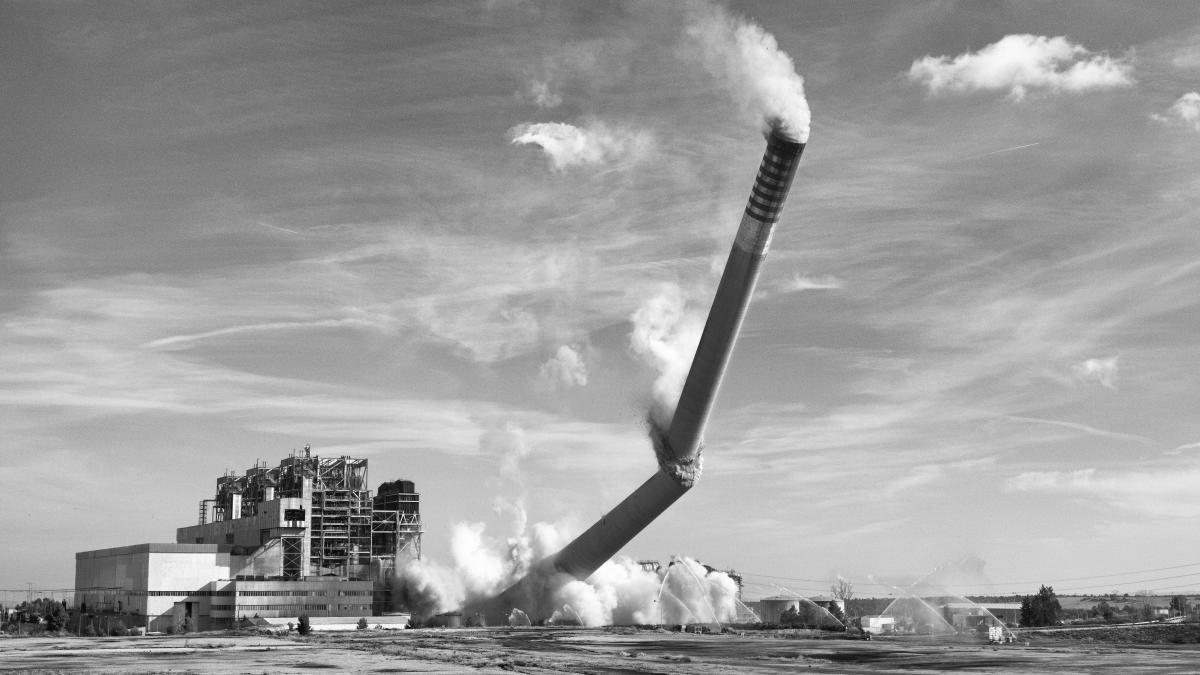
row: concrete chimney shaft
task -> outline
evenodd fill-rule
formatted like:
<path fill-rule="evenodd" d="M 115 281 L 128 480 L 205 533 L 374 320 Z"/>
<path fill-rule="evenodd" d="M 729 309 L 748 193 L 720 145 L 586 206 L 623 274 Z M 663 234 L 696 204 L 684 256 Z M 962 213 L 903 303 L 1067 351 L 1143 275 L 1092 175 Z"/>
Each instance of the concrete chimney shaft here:
<path fill-rule="evenodd" d="M 585 580 L 696 483 L 700 475 L 703 434 L 757 280 L 757 276 L 805 145 L 772 128 L 767 137 L 767 147 L 669 430 L 652 429 L 660 469 L 617 506 L 558 553 L 538 563 L 526 577 L 478 609 L 490 617 L 503 618 L 514 606 L 523 609 L 533 620 L 544 620 L 553 612 L 547 592 L 557 574 Z"/>
<path fill-rule="evenodd" d="M 686 486 L 698 479 L 700 470 L 699 456 L 703 446 L 703 434 L 756 284 L 760 266 L 766 255 L 773 232 L 793 180 L 804 145 L 773 129 L 767 137 L 768 143 L 761 165 L 726 264 L 710 312 L 669 429 L 658 450 L 660 466 Z"/>

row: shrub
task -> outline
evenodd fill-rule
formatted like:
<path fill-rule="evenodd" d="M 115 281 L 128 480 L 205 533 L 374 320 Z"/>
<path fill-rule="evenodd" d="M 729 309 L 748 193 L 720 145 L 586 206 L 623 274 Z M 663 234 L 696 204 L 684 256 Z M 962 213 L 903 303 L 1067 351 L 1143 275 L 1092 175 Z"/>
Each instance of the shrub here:
<path fill-rule="evenodd" d="M 124 636 L 128 634 L 127 628 L 123 622 L 119 619 L 109 625 L 108 634 L 111 636 Z"/>
<path fill-rule="evenodd" d="M 357 630 L 364 630 L 368 628 L 368 621 L 364 618 L 360 618 L 360 619 L 357 625 Z"/>
<path fill-rule="evenodd" d="M 66 628 L 70 619 L 69 612 L 59 603 L 50 603 L 43 612 L 48 631 L 53 632 L 58 632 Z"/>
<path fill-rule="evenodd" d="M 310 620 L 308 614 L 303 614 L 298 618 L 299 622 L 298 631 L 300 635 L 308 635 L 311 631 Z"/>

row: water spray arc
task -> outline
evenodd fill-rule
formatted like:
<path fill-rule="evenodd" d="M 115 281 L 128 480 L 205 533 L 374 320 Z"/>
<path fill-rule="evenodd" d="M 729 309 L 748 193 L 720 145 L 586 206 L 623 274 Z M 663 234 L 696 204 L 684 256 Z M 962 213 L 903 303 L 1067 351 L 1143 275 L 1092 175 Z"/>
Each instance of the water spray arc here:
<path fill-rule="evenodd" d="M 946 570 L 959 566 L 968 559 L 946 562 L 940 565 L 910 584 L 905 588 L 877 579 L 872 575 L 868 576 L 874 584 L 888 586 L 897 594 L 897 598 L 890 603 L 881 614 L 899 618 L 907 615 L 920 614 L 931 618 L 930 622 L 935 632 L 951 633 L 959 631 L 959 627 L 925 599 L 931 597 L 940 598 L 943 602 L 952 597 L 957 603 L 970 607 L 970 616 L 983 617 L 989 620 L 991 625 L 999 628 L 1002 635 L 1013 641 L 1016 637 L 1003 620 L 984 605 L 950 589 L 945 585 L 930 581 L 930 578 Z M 905 604 L 906 600 L 917 612 L 907 611 Z M 917 588 L 925 588 L 923 593 L 918 592 Z"/>
<path fill-rule="evenodd" d="M 684 559 L 677 555 L 672 555 L 671 559 L 664 571 L 654 603 L 657 609 L 658 625 L 664 625 L 664 614 L 662 600 L 664 593 L 669 594 L 691 617 L 696 623 L 709 623 L 719 631 L 721 627 L 719 616 L 707 592 L 707 587 L 704 582 Z M 694 582 L 696 588 L 709 612 L 710 621 L 706 621 L 695 613 L 691 607 L 666 588 L 672 571 L 677 565 L 685 569 L 689 574 L 687 578 Z"/>
<path fill-rule="evenodd" d="M 717 630 L 721 629 L 719 618 L 710 598 L 706 592 L 706 587 L 703 581 L 690 566 L 683 562 L 682 565 L 686 570 L 694 581 L 701 593 L 701 597 L 709 611 L 713 625 Z"/>
<path fill-rule="evenodd" d="M 873 575 L 869 575 L 869 579 L 874 583 L 890 587 L 898 595 L 880 614 L 886 616 L 894 616 L 898 614 L 897 608 L 903 608 L 903 603 L 908 602 L 915 611 L 909 611 L 904 615 L 911 618 L 915 615 L 921 615 L 917 618 L 927 619 L 931 631 L 937 633 L 956 633 L 954 626 L 944 617 L 940 611 L 925 599 L 921 597 L 913 590 L 921 580 L 910 585 L 904 589 L 889 583 L 877 580 Z"/>
<path fill-rule="evenodd" d="M 781 122 L 769 123 L 766 149 L 695 355 L 668 429 L 650 429 L 659 467 L 650 478 L 591 527 L 556 554 L 540 562 L 527 576 L 484 605 L 483 613 L 506 615 L 512 607 L 524 608 L 535 620 L 547 618 L 551 610 L 545 601 L 558 576 L 585 580 L 684 494 L 701 478 L 703 435 L 757 281 L 758 275 L 806 143 L 792 136 Z"/>
<path fill-rule="evenodd" d="M 771 582 L 767 582 L 787 596 L 794 597 L 797 601 L 797 611 L 800 607 L 804 607 L 808 611 L 815 611 L 821 618 L 821 625 L 831 621 L 839 630 L 844 630 L 846 626 L 845 622 L 839 619 L 826 607 L 819 605 L 811 599 L 787 587 L 777 583 Z"/>

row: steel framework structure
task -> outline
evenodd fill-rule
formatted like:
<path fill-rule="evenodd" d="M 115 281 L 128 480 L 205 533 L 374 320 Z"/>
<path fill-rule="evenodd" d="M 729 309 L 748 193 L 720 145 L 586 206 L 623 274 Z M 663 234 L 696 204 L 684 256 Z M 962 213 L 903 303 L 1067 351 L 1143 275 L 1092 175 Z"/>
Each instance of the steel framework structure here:
<path fill-rule="evenodd" d="M 393 481 L 380 487 L 387 492 L 374 499 L 368 487 L 368 464 L 366 459 L 345 456 L 325 459 L 313 454 L 307 444 L 301 453 L 294 453 L 280 461 L 276 468 L 258 462 L 243 475 L 229 472 L 218 478 L 215 498 L 200 501 L 198 516 L 201 524 L 257 514 L 260 503 L 276 498 L 309 498 L 311 502 L 308 533 L 310 546 L 309 564 L 312 574 L 360 577 L 371 574 L 372 562 L 377 561 L 379 568 L 394 569 L 397 556 L 420 557 L 421 528 L 418 496 L 412 481 Z"/>

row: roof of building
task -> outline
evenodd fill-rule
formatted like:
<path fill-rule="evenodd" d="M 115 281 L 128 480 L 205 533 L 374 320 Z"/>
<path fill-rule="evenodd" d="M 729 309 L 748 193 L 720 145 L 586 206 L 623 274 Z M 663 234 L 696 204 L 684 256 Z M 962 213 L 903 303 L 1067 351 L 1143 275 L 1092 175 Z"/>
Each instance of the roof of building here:
<path fill-rule="evenodd" d="M 826 596 L 820 595 L 808 597 L 797 595 L 782 595 L 778 595 L 760 598 L 759 602 L 769 601 L 770 602 L 785 602 L 808 601 L 816 603 L 826 603 L 834 600 Z"/>
<path fill-rule="evenodd" d="M 133 545 L 88 551 L 76 552 L 76 560 L 150 553 L 169 553 L 184 554 L 207 553 L 230 553 L 235 546 L 222 544 L 166 543 L 145 543 Z"/>

